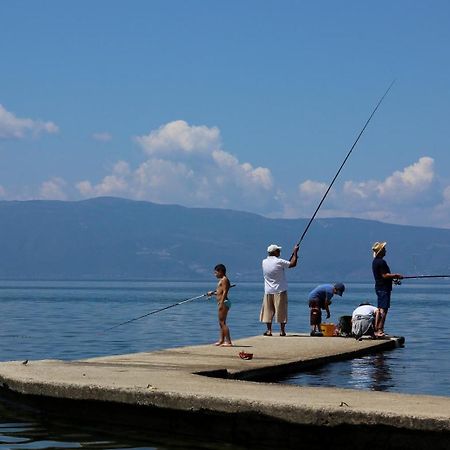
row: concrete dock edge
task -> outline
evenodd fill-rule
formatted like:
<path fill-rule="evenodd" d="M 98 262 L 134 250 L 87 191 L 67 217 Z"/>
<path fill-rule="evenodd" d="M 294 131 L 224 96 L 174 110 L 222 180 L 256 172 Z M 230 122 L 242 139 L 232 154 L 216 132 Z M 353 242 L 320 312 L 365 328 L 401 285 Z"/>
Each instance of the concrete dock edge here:
<path fill-rule="evenodd" d="M 20 362 L 0 363 L 0 394 L 5 400 L 28 405 L 46 414 L 67 416 L 77 420 L 99 421 L 110 424 L 138 427 L 145 433 L 155 430 L 195 437 L 200 436 L 246 446 L 270 447 L 275 444 L 290 448 L 309 444 L 317 446 L 317 435 L 322 445 L 327 442 L 335 448 L 347 448 L 352 437 L 352 448 L 365 448 L 383 440 L 382 448 L 427 448 L 440 449 L 448 448 L 450 433 L 450 399 L 446 397 L 423 396 L 329 388 L 315 388 L 251 381 L 285 374 L 303 368 L 395 347 L 399 340 L 357 342 L 353 339 L 331 338 L 310 338 L 300 334 L 282 338 L 255 337 L 238 340 L 232 348 L 205 346 L 186 347 L 155 352 L 94 358 L 76 361 L 31 361 L 25 365 Z M 255 355 L 251 361 L 243 361 L 237 356 L 240 350 L 250 351 Z"/>

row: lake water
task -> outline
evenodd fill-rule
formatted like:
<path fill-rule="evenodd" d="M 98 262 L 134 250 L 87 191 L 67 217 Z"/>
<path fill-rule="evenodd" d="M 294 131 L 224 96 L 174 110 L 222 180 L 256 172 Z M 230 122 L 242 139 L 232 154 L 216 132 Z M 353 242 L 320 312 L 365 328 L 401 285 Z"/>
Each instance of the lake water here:
<path fill-rule="evenodd" d="M 196 344 L 214 343 L 217 339 L 218 331 L 215 300 L 202 298 L 104 332 L 108 328 L 124 321 L 196 296 L 214 288 L 216 283 L 212 278 L 211 283 L 199 282 L 186 283 L 162 282 L 120 282 L 102 281 L 94 282 L 0 281 L 0 303 L 2 314 L 0 325 L 0 360 L 75 359 L 106 355 L 145 351 Z M 449 368 L 450 314 L 450 284 L 437 280 L 432 283 L 406 282 L 394 288 L 392 307 L 386 323 L 386 331 L 392 334 L 405 336 L 406 344 L 404 348 L 347 361 L 334 363 L 280 380 L 284 383 L 315 386 L 334 386 L 359 389 L 450 396 Z M 67 424 L 57 426 L 42 422 L 0 402 L 0 448 L 17 449 L 81 448 L 226 448 L 212 443 L 177 441 L 166 436 L 152 436 L 143 442 L 139 436 L 128 431 L 122 436 L 111 436 L 98 431 L 78 429 Z M 232 305 L 228 322 L 234 339 L 263 333 L 264 327 L 258 320 L 262 289 L 261 283 L 241 283 L 231 290 Z M 309 283 L 289 283 L 289 321 L 286 332 L 309 332 L 309 312 L 306 299 L 308 292 L 316 285 Z M 342 298 L 335 297 L 331 309 L 331 320 L 337 322 L 340 315 L 348 315 L 362 300 L 376 302 L 372 284 L 347 284 L 347 290 Z"/>

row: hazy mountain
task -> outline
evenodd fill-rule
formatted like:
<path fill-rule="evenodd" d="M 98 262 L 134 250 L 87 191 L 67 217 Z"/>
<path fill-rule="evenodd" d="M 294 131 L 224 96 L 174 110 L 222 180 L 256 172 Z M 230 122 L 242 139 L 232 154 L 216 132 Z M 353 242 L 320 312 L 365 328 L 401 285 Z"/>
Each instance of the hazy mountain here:
<path fill-rule="evenodd" d="M 0 279 L 159 279 L 182 280 L 211 278 L 214 265 L 220 262 L 226 264 L 233 280 L 261 280 L 261 262 L 268 244 L 277 243 L 283 246 L 282 256 L 289 258 L 293 247 L 306 226 L 307 219 L 270 219 L 254 214 L 229 210 L 190 208 L 172 205 L 161 205 L 115 198 L 98 198 L 79 202 L 44 201 L 0 202 Z M 374 221 L 341 218 L 315 220 L 303 242 L 299 267 L 289 272 L 289 279 L 309 281 L 358 280 L 371 280 L 371 246 L 374 241 L 386 239 L 389 243 L 387 259 L 393 270 L 409 274 L 450 272 L 450 230 L 431 228 L 391 225 Z"/>

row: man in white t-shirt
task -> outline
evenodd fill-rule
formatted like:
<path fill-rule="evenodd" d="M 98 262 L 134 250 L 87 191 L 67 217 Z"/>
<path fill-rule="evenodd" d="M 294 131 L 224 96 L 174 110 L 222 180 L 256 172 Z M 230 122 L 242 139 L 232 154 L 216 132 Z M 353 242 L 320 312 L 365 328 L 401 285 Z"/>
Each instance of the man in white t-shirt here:
<path fill-rule="evenodd" d="M 275 244 L 271 244 L 267 249 L 268 255 L 262 262 L 265 292 L 260 315 L 260 321 L 266 323 L 267 329 L 264 336 L 272 336 L 272 323 L 273 319 L 280 324 L 280 336 L 286 336 L 285 327 L 287 320 L 287 309 L 288 305 L 287 288 L 288 288 L 285 273 L 285 269 L 294 267 L 297 265 L 299 245 L 295 246 L 291 257 L 289 261 L 280 258 L 281 247 Z"/>
<path fill-rule="evenodd" d="M 356 339 L 361 339 L 363 335 L 367 335 L 373 338 L 375 337 L 375 324 L 378 319 L 380 313 L 379 309 L 367 302 L 366 303 L 362 303 L 353 311 L 352 316 L 352 333 Z"/>

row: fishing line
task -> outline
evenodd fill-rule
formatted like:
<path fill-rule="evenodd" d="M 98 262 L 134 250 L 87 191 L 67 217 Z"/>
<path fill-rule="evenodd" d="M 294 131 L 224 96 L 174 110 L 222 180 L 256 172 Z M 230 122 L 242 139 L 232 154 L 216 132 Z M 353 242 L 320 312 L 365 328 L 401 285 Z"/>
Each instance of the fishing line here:
<path fill-rule="evenodd" d="M 179 305 L 194 301 L 195 300 L 208 296 L 208 292 L 203 294 L 190 298 L 183 300 L 165 307 L 154 310 L 147 313 L 138 317 L 130 319 L 121 323 L 117 324 L 102 331 L 102 333 L 106 332 L 123 325 L 133 322 L 154 314 L 161 312 Z M 231 288 L 237 285 L 233 284 L 229 286 Z M 217 291 L 211 291 L 213 296 Z"/>
<path fill-rule="evenodd" d="M 335 175 L 326 191 L 318 205 L 314 213 L 308 223 L 299 240 L 297 245 L 300 246 L 300 245 L 315 217 L 336 180 L 345 164 L 363 133 L 377 110 L 395 82 L 395 79 L 394 79 L 378 102 L 376 106 L 370 115 L 357 137 L 347 154 L 339 169 Z"/>

